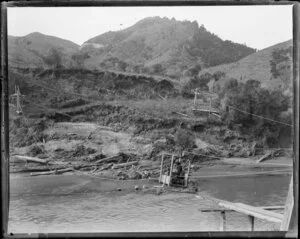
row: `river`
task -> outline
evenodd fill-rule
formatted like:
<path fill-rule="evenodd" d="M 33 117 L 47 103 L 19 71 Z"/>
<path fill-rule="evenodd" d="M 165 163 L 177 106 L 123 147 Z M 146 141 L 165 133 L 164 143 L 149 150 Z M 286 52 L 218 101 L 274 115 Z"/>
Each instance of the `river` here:
<path fill-rule="evenodd" d="M 180 193 L 164 193 L 159 195 L 132 190 L 128 192 L 128 188 L 133 189 L 134 185 L 141 187 L 145 182 L 108 181 L 77 175 L 58 175 L 54 176 L 25 177 L 21 176 L 11 176 L 10 183 L 11 194 L 10 199 L 9 233 L 53 233 L 104 232 L 146 232 L 153 231 L 157 232 L 192 231 L 218 231 L 220 222 L 219 213 L 200 212 L 200 208 L 209 208 L 211 203 L 198 197 L 194 194 Z M 290 177 L 285 175 L 276 175 L 270 176 L 260 175 L 241 178 L 212 178 L 199 180 L 200 190 L 199 195 L 206 194 L 220 199 L 245 203 L 256 206 L 281 205 L 285 203 Z M 229 212 L 227 218 L 227 231 L 246 231 L 250 229 L 248 217 L 234 212 Z M 278 230 L 279 224 L 255 220 L 255 230 Z M 123 191 L 111 190 L 117 188 Z"/>

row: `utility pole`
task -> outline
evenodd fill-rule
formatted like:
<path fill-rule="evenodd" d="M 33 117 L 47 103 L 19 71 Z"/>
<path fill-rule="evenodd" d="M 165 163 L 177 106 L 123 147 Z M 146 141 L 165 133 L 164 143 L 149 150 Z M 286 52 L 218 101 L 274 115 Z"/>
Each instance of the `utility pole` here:
<path fill-rule="evenodd" d="M 15 87 L 15 93 L 12 95 L 10 96 L 14 98 L 16 97 L 16 113 L 18 114 L 22 114 L 22 110 L 20 100 L 21 96 L 24 96 L 22 95 L 21 95 L 19 87 L 16 84 Z"/>

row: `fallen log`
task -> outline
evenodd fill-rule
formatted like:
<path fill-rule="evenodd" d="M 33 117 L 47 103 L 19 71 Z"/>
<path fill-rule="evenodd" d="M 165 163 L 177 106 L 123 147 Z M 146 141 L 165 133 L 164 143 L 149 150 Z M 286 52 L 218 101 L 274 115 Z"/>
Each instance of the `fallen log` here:
<path fill-rule="evenodd" d="M 273 153 L 269 152 L 267 153 L 259 159 L 255 162 L 258 163 L 259 163 L 267 159 L 273 155 L 271 154 Z"/>
<path fill-rule="evenodd" d="M 128 166 L 135 165 L 139 162 L 137 161 L 133 161 L 133 162 L 118 164 L 114 164 L 112 167 L 112 169 L 116 169 Z"/>
<path fill-rule="evenodd" d="M 123 155 L 117 155 L 113 156 L 101 159 L 94 162 L 94 164 L 99 164 L 105 162 L 114 162 L 114 161 L 116 162 L 123 159 Z"/>
<path fill-rule="evenodd" d="M 34 173 L 30 173 L 30 176 L 34 176 L 45 175 L 57 174 L 61 174 L 65 172 L 73 171 L 75 169 L 71 168 L 66 168 L 68 169 L 55 170 L 46 172 Z"/>
<path fill-rule="evenodd" d="M 11 170 L 13 174 L 14 173 L 19 172 L 17 173 L 24 172 L 43 172 L 48 171 L 46 172 L 53 170 L 51 171 L 56 170 L 66 169 L 67 168 L 62 166 L 60 167 L 39 167 L 41 168 L 37 167 L 29 167 L 18 169 L 14 169 L 14 168 Z"/>
<path fill-rule="evenodd" d="M 19 155 L 16 155 L 12 156 L 13 158 L 27 162 L 31 162 L 43 164 L 48 164 L 49 160 L 40 159 L 40 158 L 25 156 Z"/>
<path fill-rule="evenodd" d="M 109 163 L 111 164 L 108 164 L 100 168 L 99 171 L 101 171 L 105 170 L 109 168 L 113 165 L 113 163 Z"/>
<path fill-rule="evenodd" d="M 192 117 L 186 114 L 178 112 L 172 112 L 172 113 L 180 115 L 185 117 L 192 118 Z"/>

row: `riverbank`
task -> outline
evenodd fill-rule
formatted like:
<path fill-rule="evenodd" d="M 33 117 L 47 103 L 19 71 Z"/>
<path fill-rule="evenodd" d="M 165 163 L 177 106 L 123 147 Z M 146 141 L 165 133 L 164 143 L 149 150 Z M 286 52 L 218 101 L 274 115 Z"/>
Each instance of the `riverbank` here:
<path fill-rule="evenodd" d="M 108 172 L 101 174 L 93 173 L 89 171 L 70 171 L 72 172 L 67 172 L 62 175 L 43 175 L 35 177 L 30 176 L 30 173 L 10 173 L 11 185 L 11 191 L 12 195 L 16 194 L 20 195 L 29 194 L 65 194 L 83 192 L 115 192 L 117 191 L 125 193 L 138 191 L 156 193 L 162 193 L 159 189 L 162 185 L 159 185 L 158 181 L 158 177 L 150 177 L 146 179 L 126 180 L 120 180 Z M 201 187 L 198 181 L 204 181 L 210 179 L 219 179 L 228 181 L 239 180 L 238 178 L 252 177 L 272 175 L 283 175 L 281 176 L 291 175 L 293 169 L 291 163 L 283 164 L 282 162 L 288 159 L 282 159 L 279 164 L 263 162 L 264 163 L 255 163 L 255 159 L 248 159 L 246 163 L 245 159 L 222 159 L 203 162 L 197 168 L 193 168 L 190 175 L 190 181 L 195 191 L 201 191 Z M 19 184 L 14 184 L 17 180 Z"/>

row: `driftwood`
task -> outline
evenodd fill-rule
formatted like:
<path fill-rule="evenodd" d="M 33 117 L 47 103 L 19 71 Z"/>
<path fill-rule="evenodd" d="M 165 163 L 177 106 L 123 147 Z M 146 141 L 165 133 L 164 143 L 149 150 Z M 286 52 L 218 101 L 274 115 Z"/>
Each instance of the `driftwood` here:
<path fill-rule="evenodd" d="M 114 164 L 112 168 L 112 169 L 116 169 L 128 166 L 135 165 L 139 162 L 137 161 L 133 161 L 133 162 L 118 164 Z"/>
<path fill-rule="evenodd" d="M 114 156 L 105 158 L 95 161 L 94 164 L 97 164 L 95 165 L 105 162 L 116 162 L 123 159 L 123 155 L 116 155 Z"/>
<path fill-rule="evenodd" d="M 159 94 L 157 95 L 163 100 L 167 100 L 168 97 L 166 97 L 168 96 L 164 97 Z"/>
<path fill-rule="evenodd" d="M 114 164 L 112 163 L 108 164 L 107 164 L 100 168 L 99 171 L 101 171 L 105 170 L 109 168 Z"/>
<path fill-rule="evenodd" d="M 12 156 L 13 158 L 27 162 L 31 162 L 43 164 L 48 164 L 48 160 L 40 159 L 40 158 L 25 156 L 19 155 L 16 155 Z"/>
<path fill-rule="evenodd" d="M 72 171 L 75 169 L 71 168 L 67 168 L 67 169 L 56 170 L 45 172 L 36 173 L 32 173 L 29 175 L 34 176 L 45 175 L 56 174 L 60 174 L 66 172 Z"/>
<path fill-rule="evenodd" d="M 259 163 L 267 159 L 273 155 L 271 154 L 273 153 L 269 152 L 267 153 L 255 162 Z"/>
<path fill-rule="evenodd" d="M 172 112 L 172 113 L 180 115 L 185 117 L 192 118 L 192 117 L 186 114 L 178 112 Z"/>
<path fill-rule="evenodd" d="M 278 151 L 272 151 L 274 152 L 269 152 L 267 153 L 255 162 L 259 163 L 265 160 L 271 158 L 269 157 L 274 157 L 277 152 Z"/>
<path fill-rule="evenodd" d="M 270 152 L 267 153 L 255 162 L 259 163 L 265 160 L 270 158 L 271 157 L 275 157 L 279 156 L 284 153 L 283 149 L 278 149 L 274 150 Z"/>
<path fill-rule="evenodd" d="M 62 167 L 62 166 L 60 167 L 51 168 L 49 167 L 28 167 L 24 168 L 17 170 L 19 169 L 14 169 L 13 168 L 12 173 L 29 172 L 43 172 L 47 171 L 48 172 L 50 170 L 57 170 L 66 169 L 66 167 Z"/>

